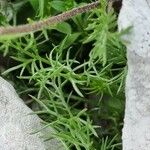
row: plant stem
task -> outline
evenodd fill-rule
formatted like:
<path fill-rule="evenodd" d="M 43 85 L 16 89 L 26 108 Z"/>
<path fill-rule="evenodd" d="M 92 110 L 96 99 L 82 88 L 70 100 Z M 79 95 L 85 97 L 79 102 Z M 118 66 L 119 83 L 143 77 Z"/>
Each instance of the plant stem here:
<path fill-rule="evenodd" d="M 73 9 L 65 12 L 63 13 L 52 17 L 48 17 L 47 19 L 40 21 L 35 22 L 31 24 L 21 25 L 17 26 L 1 27 L 0 28 L 0 36 L 8 35 L 12 35 L 24 33 L 34 32 L 43 29 L 41 28 L 49 27 L 47 26 L 52 25 L 66 20 L 78 14 L 90 11 L 91 10 L 98 7 L 100 3 L 101 2 L 97 1 L 92 3 L 91 3 L 84 6 L 83 6 L 76 8 Z"/>

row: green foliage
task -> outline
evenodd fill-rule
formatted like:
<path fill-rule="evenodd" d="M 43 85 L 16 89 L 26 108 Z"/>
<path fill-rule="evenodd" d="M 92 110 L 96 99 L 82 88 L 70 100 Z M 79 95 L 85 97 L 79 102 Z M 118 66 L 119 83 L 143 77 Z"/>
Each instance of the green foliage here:
<path fill-rule="evenodd" d="M 32 109 L 34 109 L 35 103 L 38 104 L 35 111 L 43 120 L 45 127 L 51 126 L 55 129 L 56 133 L 47 139 L 48 140 L 55 137 L 59 139 L 67 149 L 75 149 L 79 150 L 83 149 L 88 150 L 93 150 L 97 149 L 104 150 L 114 150 L 120 149 L 121 133 L 124 104 L 124 81 L 126 73 L 126 65 L 125 48 L 120 39 L 120 33 L 117 32 L 117 16 L 113 10 L 108 12 L 106 5 L 106 1 L 102 1 L 101 7 L 85 14 L 78 15 L 67 21 L 51 27 L 49 29 L 34 33 L 31 33 L 20 38 L 14 39 L 12 37 L 1 40 L 0 53 L 5 56 L 7 55 L 12 60 L 8 62 L 9 66 L 3 65 L 4 70 L 3 75 L 14 82 L 15 87 L 22 98 L 29 102 Z M 32 9 L 28 16 L 29 20 L 42 19 L 70 9 L 88 1 L 82 0 L 79 4 L 73 0 L 60 1 L 62 0 L 28 0 L 17 12 L 18 17 L 23 12 L 29 9 Z M 5 24 L 11 24 L 12 22 L 7 21 L 7 16 L 3 15 Z M 21 2 L 20 1 L 16 1 L 15 5 Z M 17 16 L 15 22 L 18 24 Z M 20 22 L 25 23 L 21 19 Z"/>

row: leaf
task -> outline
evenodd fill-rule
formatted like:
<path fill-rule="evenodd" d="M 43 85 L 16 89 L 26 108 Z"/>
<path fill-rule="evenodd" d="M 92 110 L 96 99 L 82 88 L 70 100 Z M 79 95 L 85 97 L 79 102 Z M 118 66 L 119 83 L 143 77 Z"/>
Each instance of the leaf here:
<path fill-rule="evenodd" d="M 19 64 L 21 65 L 18 65 L 14 67 L 10 68 L 2 73 L 2 75 L 5 75 L 9 73 L 22 67 L 23 67 L 23 64 Z"/>
<path fill-rule="evenodd" d="M 29 0 L 30 3 L 35 11 L 37 11 L 39 8 L 39 0 Z"/>
<path fill-rule="evenodd" d="M 78 88 L 73 80 L 71 80 L 72 85 L 74 89 L 77 93 L 79 96 L 84 97 L 83 95 Z"/>
<path fill-rule="evenodd" d="M 38 17 L 43 18 L 44 17 L 45 9 L 48 3 L 48 1 L 46 0 L 29 0 L 29 1 L 31 4 L 34 10 L 38 13 Z"/>
<path fill-rule="evenodd" d="M 58 24 L 57 25 L 55 29 L 60 32 L 66 34 L 71 34 L 72 30 L 71 26 L 69 26 L 71 25 L 65 22 L 63 22 Z"/>
<path fill-rule="evenodd" d="M 53 1 L 49 4 L 51 4 L 51 8 L 52 7 L 56 10 L 61 11 L 65 11 L 66 10 L 66 6 L 65 2 L 58 0 L 54 0 L 56 1 Z"/>
<path fill-rule="evenodd" d="M 82 33 L 72 33 L 74 34 L 67 35 L 67 39 L 66 40 L 63 48 L 65 49 L 72 45 L 77 39 L 80 35 Z"/>
<path fill-rule="evenodd" d="M 31 34 L 29 33 L 20 33 L 16 34 L 2 35 L 0 37 L 0 43 L 2 41 L 16 39 L 14 38 L 19 38 L 24 36 L 28 34 Z"/>

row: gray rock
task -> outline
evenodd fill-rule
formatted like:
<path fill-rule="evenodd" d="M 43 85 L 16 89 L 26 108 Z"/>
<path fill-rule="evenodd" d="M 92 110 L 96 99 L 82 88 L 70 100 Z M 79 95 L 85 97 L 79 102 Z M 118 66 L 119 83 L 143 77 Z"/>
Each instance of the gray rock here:
<path fill-rule="evenodd" d="M 55 131 L 50 128 L 45 129 L 40 131 L 40 132 L 34 134 L 32 133 L 42 128 L 43 126 L 41 123 L 42 120 L 36 115 L 29 115 L 29 113 L 32 113 L 32 110 L 25 105 L 23 101 L 19 97 L 15 91 L 12 85 L 0 77 L 0 150 L 60 150 L 64 149 L 61 143 L 56 139 L 54 139 L 44 142 L 44 135 L 49 134 L 47 135 L 51 135 Z"/>
<path fill-rule="evenodd" d="M 150 150 L 150 0 L 123 0 L 123 5 L 120 13 L 118 22 L 120 30 L 132 26 L 131 32 L 123 38 L 129 42 L 126 44 L 127 48 L 128 70 L 126 81 L 126 103 L 124 123 L 122 141 L 123 139 L 123 150 Z"/>

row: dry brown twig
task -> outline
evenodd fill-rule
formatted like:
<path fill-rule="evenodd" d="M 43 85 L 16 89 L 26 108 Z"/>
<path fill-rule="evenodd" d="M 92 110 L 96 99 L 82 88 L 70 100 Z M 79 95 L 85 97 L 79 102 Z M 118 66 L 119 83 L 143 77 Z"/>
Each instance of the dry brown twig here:
<path fill-rule="evenodd" d="M 47 19 L 34 22 L 34 23 L 22 25 L 15 26 L 1 27 L 0 28 L 0 36 L 3 37 L 1 36 L 14 35 L 18 35 L 20 34 L 33 32 L 38 31 L 51 25 L 62 22 L 69 19 L 70 18 L 78 14 L 79 14 L 90 11 L 91 10 L 98 7 L 100 5 L 100 1 L 97 1 L 90 3 L 84 6 L 78 7 L 73 9 L 60 14 L 55 16 L 49 17 Z M 108 0 L 108 9 L 110 9 L 110 8 L 114 2 L 120 1 L 122 0 Z"/>
<path fill-rule="evenodd" d="M 24 33 L 28 33 L 37 31 L 49 26 L 66 20 L 78 14 L 90 11 L 91 10 L 98 7 L 100 4 L 100 2 L 98 1 L 91 3 L 84 6 L 78 7 L 71 10 L 67 11 L 63 13 L 52 17 L 48 17 L 47 19 L 35 22 L 31 24 L 28 24 L 16 26 L 0 27 L 0 36 L 8 35 L 12 35 Z"/>

